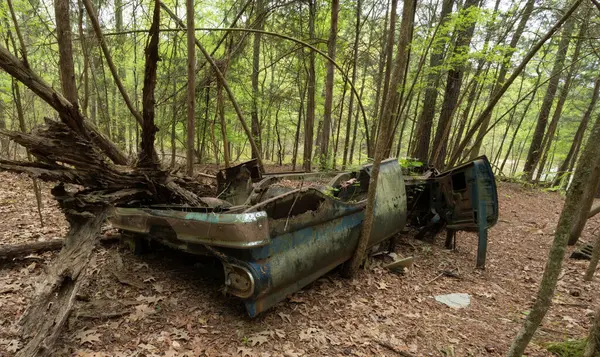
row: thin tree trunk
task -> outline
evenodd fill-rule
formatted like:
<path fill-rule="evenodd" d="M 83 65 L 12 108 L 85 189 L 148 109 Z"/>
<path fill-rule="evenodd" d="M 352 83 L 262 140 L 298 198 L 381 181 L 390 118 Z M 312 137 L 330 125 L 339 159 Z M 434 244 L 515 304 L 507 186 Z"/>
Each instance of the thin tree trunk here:
<path fill-rule="evenodd" d="M 504 82 L 510 66 L 510 61 L 518 43 L 525 29 L 527 23 L 534 9 L 534 0 L 528 0 L 525 6 L 518 25 L 510 41 L 508 50 L 505 53 L 501 63 L 502 63 L 498 76 L 492 90 L 493 94 L 500 90 Z M 476 142 L 471 152 L 471 158 L 473 159 L 480 155 L 479 154 L 483 138 L 488 128 L 492 112 L 483 119 L 483 121 L 479 130 Z M 492 99 L 494 95 L 491 96 Z"/>
<path fill-rule="evenodd" d="M 306 86 L 302 88 L 300 83 L 300 79 L 298 80 L 299 84 L 300 100 L 298 114 L 298 118 L 296 126 L 295 137 L 294 145 L 293 150 L 292 164 L 293 170 L 296 170 L 297 161 L 297 157 L 300 139 L 300 132 L 303 115 L 304 107 L 304 100 L 306 93 Z"/>
<path fill-rule="evenodd" d="M 314 51 L 310 51 L 308 55 L 309 59 L 308 79 L 307 88 L 307 103 L 304 136 L 303 167 L 306 172 L 311 172 L 312 168 L 312 152 L 314 136 L 315 106 L 316 77 L 315 68 L 315 55 Z M 315 28 L 316 6 L 316 0 L 308 0 L 309 6 L 309 36 L 311 41 L 315 41 Z"/>
<path fill-rule="evenodd" d="M 440 83 L 441 75 L 437 70 L 443 61 L 446 44 L 447 41 L 442 41 L 438 46 L 432 46 L 429 66 L 431 71 L 428 75 L 426 85 L 425 94 L 422 111 L 416 125 L 416 130 L 415 141 L 412 146 L 413 150 L 411 154 L 412 157 L 422 162 L 428 161 L 430 143 L 436 104 L 438 94 L 437 89 Z M 448 21 L 453 5 L 453 0 L 443 0 L 440 16 L 440 24 L 443 25 Z"/>
<path fill-rule="evenodd" d="M 224 113 L 224 105 L 222 89 L 222 85 L 217 80 L 217 110 L 220 121 L 221 130 L 223 145 L 223 155 L 225 166 L 226 168 L 230 167 L 230 161 L 229 142 L 227 136 L 227 126 Z"/>
<path fill-rule="evenodd" d="M 54 0 L 55 15 L 57 39 L 59 44 L 59 62 L 61 83 L 64 96 L 73 106 L 77 106 L 78 102 L 77 95 L 77 87 L 75 81 L 75 76 L 72 52 L 72 36 L 70 22 L 69 0 Z"/>
<path fill-rule="evenodd" d="M 141 125 L 143 121 L 141 113 L 135 108 L 128 95 L 122 83 L 116 67 L 112 59 L 100 27 L 96 13 L 90 0 L 82 0 L 91 22 L 98 41 L 104 54 L 106 60 L 116 85 L 118 88 L 128 108 L 138 123 Z"/>
<path fill-rule="evenodd" d="M 396 28 L 397 12 L 397 8 L 398 0 L 391 0 L 391 3 L 389 27 L 385 35 L 387 41 L 385 49 L 385 75 L 383 81 L 383 89 L 381 103 L 381 110 L 377 121 L 379 124 L 384 113 L 384 104 L 388 96 L 390 78 L 392 71 Z M 372 137 L 377 137 L 377 130 L 375 130 Z M 371 156 L 374 149 L 374 140 L 372 140 L 373 149 L 371 151 Z M 377 85 L 378 89 L 381 85 Z"/>
<path fill-rule="evenodd" d="M 388 21 L 396 20 L 397 16 L 395 7 L 397 7 L 397 0 L 389 0 L 386 9 L 386 14 L 383 27 L 382 46 L 379 63 L 378 64 L 378 71 L 375 79 L 376 83 L 380 83 L 386 80 L 384 71 L 387 63 L 387 59 L 393 56 L 393 49 L 394 39 L 391 40 L 392 49 L 388 55 L 388 46 L 390 39 L 389 37 L 390 33 L 389 28 L 395 28 L 395 26 L 388 26 Z M 383 103 L 382 92 L 381 85 L 377 85 L 375 91 L 375 103 L 373 108 L 371 132 L 373 138 L 377 138 L 377 129 L 379 122 L 380 114 L 380 103 Z M 368 149 L 368 156 L 372 158 L 374 150 L 375 141 L 371 139 L 371 143 Z"/>
<path fill-rule="evenodd" d="M 387 149 L 389 138 L 394 121 L 394 112 L 398 105 L 397 91 L 404 81 L 404 77 L 408 63 L 409 52 L 408 46 L 412 39 L 416 6 L 416 0 L 405 0 L 403 10 L 396 58 L 390 82 L 390 93 L 397 94 L 388 96 L 385 105 L 384 115 L 382 119 L 374 157 L 374 161 L 371 169 L 365 214 L 358 243 L 353 255 L 351 259 L 346 266 L 345 275 L 350 276 L 355 275 L 364 259 L 368 242 L 373 228 L 375 201 L 379 172 L 380 164 Z"/>
<path fill-rule="evenodd" d="M 546 91 L 540 110 L 524 167 L 524 177 L 531 182 L 533 176 L 534 170 L 538 162 L 541 155 L 542 143 L 548 120 L 560 79 L 559 73 L 562 71 L 569 46 L 572 32 L 574 27 L 574 20 L 570 19 L 565 25 L 558 47 L 558 51 L 556 55 L 551 74 L 551 78 Z"/>
<path fill-rule="evenodd" d="M 257 145 L 258 152 L 252 152 L 252 157 L 256 158 L 262 150 L 262 135 L 259 114 L 259 83 L 260 61 L 260 54 L 262 33 L 254 33 L 253 44 L 252 71 L 251 77 L 252 91 L 251 127 L 253 137 Z M 256 11 L 257 17 L 255 25 L 258 30 L 262 30 L 264 27 L 264 2 L 267 0 L 256 0 Z"/>
<path fill-rule="evenodd" d="M 352 74 L 351 79 L 352 83 L 356 82 L 358 58 L 358 47 L 360 35 L 361 11 L 362 4 L 362 0 L 357 0 L 356 5 L 356 11 L 355 34 L 353 46 Z M 354 108 L 354 102 L 355 96 L 351 95 L 349 99 L 349 103 L 348 116 L 346 128 L 346 133 L 344 149 L 342 165 L 342 170 L 345 170 L 348 160 L 348 152 L 350 145 L 350 137 L 352 125 L 352 120 Z"/>
<path fill-rule="evenodd" d="M 154 122 L 155 118 L 155 90 L 157 79 L 157 63 L 159 59 L 159 55 L 158 51 L 159 43 L 160 7 L 160 0 L 154 0 L 153 19 L 149 32 L 149 38 L 147 46 L 145 50 L 145 61 L 144 84 L 142 98 L 143 118 L 141 148 L 138 164 L 139 167 L 158 168 L 159 166 L 154 148 L 155 135 L 158 130 Z"/>
<path fill-rule="evenodd" d="M 596 357 L 600 355 L 600 308 L 597 308 L 594 315 L 594 319 L 587 338 L 587 342 L 585 350 L 582 357 Z"/>
<path fill-rule="evenodd" d="M 194 0 L 186 0 L 187 50 L 187 75 L 188 79 L 187 88 L 187 126 L 186 171 L 189 176 L 193 176 L 194 152 L 195 126 L 195 93 L 196 89 L 195 66 L 196 62 L 194 20 L 195 16 L 194 5 Z M 226 158 L 226 164 L 228 164 L 228 158 Z"/>
<path fill-rule="evenodd" d="M 24 133 L 27 132 L 25 122 L 20 89 L 17 80 L 13 78 L 12 81 L 13 98 L 14 97 L 20 131 Z M 20 28 L 15 15 L 12 4 L 12 0 L 7 0 L 13 23 L 18 40 L 19 38 L 20 51 L 24 65 L 28 66 L 28 62 L 27 49 L 21 33 Z M 32 184 L 37 206 L 37 210 L 41 226 L 44 227 L 44 222 L 42 212 L 43 206 L 38 181 L 36 178 L 32 178 Z M 8 37 L 10 38 L 15 54 L 17 54 L 17 47 L 13 37 L 10 31 L 8 31 Z M 27 160 L 32 161 L 31 155 L 27 149 Z"/>
<path fill-rule="evenodd" d="M 454 68 L 451 68 L 448 72 L 445 91 L 444 98 L 433 144 L 433 153 L 430 158 L 429 162 L 436 167 L 443 167 L 444 165 L 449 137 L 449 130 L 452 125 L 452 117 L 457 105 L 464 74 L 466 69 L 465 65 L 458 65 Z M 468 54 L 468 49 L 475 29 L 476 21 L 474 21 L 465 28 L 459 29 L 456 37 L 456 41 L 454 45 L 454 53 L 449 56 L 457 55 L 466 51 Z M 465 0 L 463 11 L 467 12 L 478 6 L 479 0 Z"/>
<path fill-rule="evenodd" d="M 329 146 L 329 142 L 331 127 L 331 118 L 333 99 L 334 71 L 335 70 L 333 62 L 329 61 L 327 67 L 324 112 L 322 128 L 322 135 L 320 149 L 320 169 L 324 170 L 328 168 Z M 331 20 L 329 37 L 328 42 L 328 56 L 334 61 L 336 57 L 336 44 L 338 24 L 339 0 L 332 0 L 331 5 Z"/>
<path fill-rule="evenodd" d="M 600 94 L 600 76 L 595 80 L 593 92 L 590 103 L 579 125 L 568 153 L 565 159 L 558 170 L 554 180 L 551 186 L 558 186 L 561 180 L 565 179 L 565 174 L 569 169 L 571 163 L 575 161 L 577 157 L 577 153 L 581 144 L 586 129 Z"/>
<path fill-rule="evenodd" d="M 546 134 L 541 144 L 542 154 L 541 158 L 539 162 L 535 181 L 539 182 L 545 167 L 548 156 L 562 113 L 562 111 L 568 96 L 573 78 L 575 73 L 578 68 L 575 64 L 578 60 L 582 44 L 583 44 L 588 22 L 584 22 L 581 26 L 578 37 L 575 49 L 572 56 L 570 68 L 561 91 L 549 126 Z"/>
<path fill-rule="evenodd" d="M 558 29 L 570 18 L 573 13 L 579 6 L 583 0 L 574 0 L 566 10 L 563 15 L 548 31 L 548 32 L 533 45 L 524 57 L 520 64 L 516 68 L 511 75 L 497 92 L 493 95 L 485 109 L 482 111 L 469 130 L 457 150 L 457 151 L 450 160 L 449 165 L 454 165 L 460 157 L 463 151 L 482 124 L 486 117 L 491 114 L 495 106 L 502 97 L 506 91 L 514 81 L 518 77 L 529 62 L 535 55 L 547 40 L 551 38 Z"/>
<path fill-rule="evenodd" d="M 523 325 L 512 344 L 508 353 L 507 357 L 521 357 L 534 334 L 549 309 L 561 269 L 573 222 L 582 210 L 587 218 L 590 207 L 581 207 L 583 202 L 589 201 L 589 197 L 593 197 L 598 186 L 598 178 L 600 174 L 600 145 L 596 145 L 600 140 L 600 115 L 599 115 L 583 153 L 571 186 L 567 193 L 564 206 L 558 222 L 554 239 L 550 249 L 545 269 L 534 304 Z"/>
<path fill-rule="evenodd" d="M 333 154 L 333 169 L 337 169 L 337 153 L 338 153 L 340 133 L 342 124 L 342 116 L 345 102 L 345 98 L 347 90 L 347 83 L 344 83 L 344 87 L 340 104 L 340 108 L 338 116 L 336 132 L 335 146 Z"/>

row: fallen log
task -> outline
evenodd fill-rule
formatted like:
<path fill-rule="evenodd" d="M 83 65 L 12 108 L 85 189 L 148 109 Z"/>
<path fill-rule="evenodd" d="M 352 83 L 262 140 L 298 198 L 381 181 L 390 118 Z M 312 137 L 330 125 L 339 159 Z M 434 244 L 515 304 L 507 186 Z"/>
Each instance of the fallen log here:
<path fill-rule="evenodd" d="M 52 251 L 56 251 L 62 249 L 64 245 L 64 239 L 52 239 L 47 241 L 33 242 L 10 245 L 0 245 L 0 260 L 15 259 L 37 253 L 42 253 Z M 121 237 L 118 233 L 113 235 L 102 235 L 98 241 L 105 244 L 118 241 Z"/>
<path fill-rule="evenodd" d="M 53 239 L 48 241 L 36 242 L 20 244 L 10 245 L 0 245 L 0 259 L 11 259 L 17 257 L 24 256 L 35 253 L 40 253 L 62 249 L 64 243 L 64 239 Z"/>
<path fill-rule="evenodd" d="M 38 286 L 36 298 L 21 319 L 23 337 L 30 340 L 16 355 L 17 357 L 40 356 L 47 356 L 51 354 L 51 350 L 70 314 L 78 292 L 83 282 L 96 239 L 107 216 L 109 210 L 108 206 L 102 205 L 94 212 L 89 212 L 90 216 L 86 217 L 80 216 L 76 219 L 70 218 L 71 228 L 64 241 L 69 242 L 60 253 L 58 258 L 50 268 L 48 274 L 42 283 Z"/>

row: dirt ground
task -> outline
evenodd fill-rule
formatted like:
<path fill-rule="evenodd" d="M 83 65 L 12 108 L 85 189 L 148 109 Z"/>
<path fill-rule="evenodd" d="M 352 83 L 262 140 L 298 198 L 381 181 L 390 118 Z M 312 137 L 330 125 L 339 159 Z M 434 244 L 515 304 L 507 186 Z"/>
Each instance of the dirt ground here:
<path fill-rule="evenodd" d="M 539 283 L 563 199 L 559 194 L 529 189 L 516 184 L 499 183 L 500 221 L 490 232 L 486 271 L 474 269 L 477 237 L 472 233 L 458 233 L 456 251 L 444 250 L 442 236 L 433 245 L 402 236 L 395 249 L 399 256 L 415 256 L 415 267 L 406 274 L 393 273 L 381 268 L 382 259 L 374 257 L 366 270 L 348 281 L 334 271 L 305 288 L 255 319 L 248 319 L 240 300 L 222 295 L 220 269 L 215 263 L 169 251 L 157 251 L 141 256 L 134 255 L 117 244 L 99 246 L 92 262 L 91 279 L 79 298 L 76 309 L 57 344 L 56 356 L 404 356 L 491 356 L 504 354 L 530 308 Z M 582 278 L 588 262 L 567 259 L 551 309 L 527 351 L 530 356 L 550 355 L 543 347 L 544 342 L 584 337 L 591 322 L 592 311 L 600 302 L 600 277 L 587 284 Z M 0 245 L 61 238 L 68 227 L 49 194 L 50 184 L 43 184 L 45 226 L 40 226 L 30 181 L 27 177 L 0 173 Z M 35 286 L 56 256 L 54 251 L 14 261 L 0 261 L 0 356 L 12 356 L 21 346 L 16 323 L 36 291 Z M 472 300 L 467 308 L 453 309 L 435 301 L 434 295 L 467 292 Z M 600 221 L 597 217 L 587 224 L 582 241 L 590 241 Z M 442 271 L 453 271 L 458 277 L 443 276 Z"/>

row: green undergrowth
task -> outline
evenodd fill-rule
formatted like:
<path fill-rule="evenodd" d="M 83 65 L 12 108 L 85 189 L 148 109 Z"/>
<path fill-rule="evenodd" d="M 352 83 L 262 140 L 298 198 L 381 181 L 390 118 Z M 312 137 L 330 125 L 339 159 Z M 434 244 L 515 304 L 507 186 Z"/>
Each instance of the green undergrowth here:
<path fill-rule="evenodd" d="M 563 357 L 579 357 L 583 356 L 586 344 L 586 339 L 581 339 L 579 340 L 567 340 L 559 342 L 553 342 L 545 344 L 545 348 L 556 356 Z"/>

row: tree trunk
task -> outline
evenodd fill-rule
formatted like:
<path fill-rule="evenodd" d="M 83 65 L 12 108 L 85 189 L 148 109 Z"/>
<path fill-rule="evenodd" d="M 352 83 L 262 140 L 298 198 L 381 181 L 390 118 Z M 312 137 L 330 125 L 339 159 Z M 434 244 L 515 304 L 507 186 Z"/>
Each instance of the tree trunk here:
<path fill-rule="evenodd" d="M 293 149 L 292 164 L 292 170 L 296 170 L 298 152 L 300 139 L 300 133 L 302 121 L 304 110 L 304 100 L 306 93 L 306 86 L 302 89 L 300 78 L 298 78 L 300 99 L 299 107 L 298 112 L 298 119 L 296 125 L 294 145 Z"/>
<path fill-rule="evenodd" d="M 351 78 L 352 84 L 356 83 L 357 72 L 358 52 L 358 48 L 360 36 L 361 10 L 362 4 L 362 0 L 356 0 L 356 11 L 355 34 L 353 46 L 352 74 Z M 342 165 L 342 170 L 345 170 L 347 164 L 348 158 L 348 152 L 350 145 L 350 141 L 354 103 L 355 96 L 351 94 L 349 99 L 348 114 L 344 149 Z"/>
<path fill-rule="evenodd" d="M 397 8 L 398 0 L 391 0 L 391 6 L 389 18 L 389 27 L 385 35 L 387 43 L 385 49 L 385 75 L 383 81 L 383 87 L 381 103 L 382 103 L 377 123 L 380 123 L 385 110 L 384 105 L 388 95 L 390 78 L 392 71 L 396 28 L 397 12 Z M 375 130 L 372 137 L 377 137 L 377 130 Z M 375 145 L 374 140 L 372 140 L 372 146 Z M 371 153 L 374 151 L 374 147 L 372 148 Z M 378 89 L 381 85 L 377 85 Z"/>
<path fill-rule="evenodd" d="M 187 75 L 188 79 L 187 88 L 187 136 L 186 159 L 186 171 L 189 176 L 193 176 L 195 128 L 195 93 L 196 89 L 195 66 L 196 62 L 194 20 L 195 15 L 194 6 L 194 0 L 186 0 L 187 50 Z"/>
<path fill-rule="evenodd" d="M 525 6 L 518 25 L 510 41 L 508 50 L 505 53 L 501 63 L 502 63 L 498 76 L 492 90 L 492 94 L 491 99 L 503 85 L 510 66 L 510 61 L 518 43 L 525 29 L 527 23 L 533 11 L 534 5 L 534 0 L 528 0 Z M 471 160 L 479 156 L 481 146 L 483 141 L 483 137 L 487 131 L 492 114 L 492 112 L 483 119 L 483 120 L 477 136 L 476 142 L 471 151 Z"/>
<path fill-rule="evenodd" d="M 586 217 L 590 207 L 581 207 L 583 202 L 588 201 L 589 197 L 593 197 L 598 186 L 598 177 L 600 173 L 600 145 L 596 145 L 600 140 L 600 114 L 597 119 L 587 144 L 584 149 L 580 162 L 574 176 L 572 184 L 567 193 L 564 206 L 560 216 L 544 272 L 534 304 L 521 329 L 515 338 L 508 353 L 507 357 L 521 357 L 534 334 L 549 309 L 561 269 L 573 222 L 583 209 Z"/>
<path fill-rule="evenodd" d="M 54 3 L 57 39 L 59 44 L 59 59 L 60 75 L 63 94 L 68 101 L 75 107 L 78 105 L 77 92 L 77 87 L 75 81 L 75 76 L 72 51 L 72 36 L 70 22 L 69 0 L 55 0 Z"/>
<path fill-rule="evenodd" d="M 577 43 L 571 59 L 571 65 L 560 93 L 549 127 L 541 145 L 542 155 L 539 163 L 535 181 L 539 182 L 542 174 L 545 168 L 549 152 L 554 139 L 555 133 L 557 129 L 564 105 L 567 99 L 573 78 L 578 66 L 575 65 L 578 60 L 582 44 L 583 44 L 588 22 L 584 22 L 581 26 L 578 37 Z"/>
<path fill-rule="evenodd" d="M 438 71 L 438 67 L 442 64 L 447 40 L 444 40 L 438 45 L 432 47 L 429 67 L 431 72 L 428 74 L 423 105 L 423 109 L 416 125 L 415 142 L 411 145 L 413 149 L 411 156 L 416 159 L 422 162 L 427 162 L 429 157 L 429 149 L 437 98 L 438 93 L 437 89 L 440 83 L 441 75 Z M 452 10 L 453 4 L 453 0 L 443 0 L 440 16 L 440 25 L 446 23 Z"/>
<path fill-rule="evenodd" d="M 308 53 L 309 61 L 307 91 L 307 100 L 306 115 L 304 135 L 303 166 L 305 172 L 311 172 L 312 166 L 312 152 L 314 135 L 315 105 L 316 78 L 315 67 L 315 54 L 313 50 Z M 308 0 L 309 4 L 309 35 L 311 42 L 315 40 L 315 28 L 316 6 L 316 0 Z"/>
<path fill-rule="evenodd" d="M 444 98 L 433 144 L 433 152 L 430 158 L 429 162 L 436 167 L 443 167 L 445 161 L 450 129 L 452 125 L 452 118 L 457 106 L 465 69 L 465 65 L 457 65 L 455 68 L 451 68 L 448 72 L 445 91 Z M 468 53 L 471 40 L 474 32 L 476 21 L 474 21 L 465 28 L 461 28 L 457 32 L 453 53 L 451 57 L 456 56 L 462 53 Z M 478 6 L 479 0 L 465 0 L 463 11 L 468 12 L 473 10 Z"/>
<path fill-rule="evenodd" d="M 221 83 L 217 80 L 217 110 L 220 121 L 221 131 L 223 143 L 223 155 L 225 167 L 230 167 L 230 161 L 229 142 L 227 136 L 227 127 L 224 112 L 224 103 L 223 98 L 222 87 Z"/>
<path fill-rule="evenodd" d="M 556 55 L 551 74 L 551 78 L 548 85 L 540 110 L 528 152 L 524 168 L 524 177 L 531 182 L 533 176 L 533 172 L 540 158 L 542 147 L 542 143 L 548 120 L 560 79 L 560 73 L 563 69 L 566 56 L 568 50 L 572 32 L 574 27 L 574 20 L 571 19 L 565 24 L 558 47 L 558 51 Z"/>
<path fill-rule="evenodd" d="M 347 276 L 352 276 L 357 272 L 364 259 L 368 242 L 373 228 L 375 198 L 379 173 L 380 164 L 387 149 L 389 138 L 394 121 L 394 113 L 398 106 L 397 99 L 398 95 L 397 91 L 402 85 L 408 62 L 409 53 L 408 46 L 412 39 L 416 6 L 416 0 L 405 0 L 403 10 L 398 43 L 398 48 L 390 83 L 390 94 L 384 104 L 385 106 L 384 116 L 382 117 L 378 140 L 376 140 L 376 147 L 373 165 L 371 169 L 365 214 L 358 243 L 353 255 L 350 261 L 346 265 L 344 273 Z"/>
<path fill-rule="evenodd" d="M 581 144 L 585 132 L 600 94 L 600 76 L 595 80 L 593 92 L 590 103 L 579 125 L 567 155 L 560 167 L 551 186 L 556 186 L 560 185 L 560 181 L 566 179 L 564 177 L 570 166 L 571 162 L 575 161 L 577 156 L 576 153 Z"/>
<path fill-rule="evenodd" d="M 600 355 L 600 308 L 597 308 L 594 317 L 593 323 L 591 327 L 587 338 L 587 342 L 585 350 L 582 357 L 596 357 Z"/>
<path fill-rule="evenodd" d="M 331 129 L 331 118 L 333 99 L 334 71 L 335 70 L 334 65 L 330 60 L 327 65 L 324 112 L 322 128 L 322 135 L 320 149 L 320 169 L 324 170 L 328 168 L 329 146 L 329 141 Z M 331 22 L 328 43 L 328 56 L 333 60 L 335 60 L 336 54 L 336 44 L 338 24 L 339 0 L 332 0 L 331 5 Z"/>
<path fill-rule="evenodd" d="M 600 234 L 596 239 L 594 243 L 594 247 L 592 253 L 591 259 L 585 274 L 584 279 L 586 281 L 592 281 L 594 275 L 599 261 L 600 259 Z M 590 217 L 590 215 L 588 212 L 588 217 Z"/>
<path fill-rule="evenodd" d="M 159 165 L 157 161 L 157 156 L 154 149 L 154 144 L 156 133 L 158 130 L 154 122 L 155 116 L 155 90 L 157 79 L 157 63 L 159 59 L 158 49 L 159 43 L 160 5 L 160 0 L 154 0 L 153 20 L 149 32 L 149 39 L 148 44 L 145 50 L 145 62 L 144 85 L 142 93 L 143 117 L 141 149 L 139 155 L 138 166 L 157 169 Z"/>
<path fill-rule="evenodd" d="M 259 156 L 262 149 L 262 135 L 259 114 L 259 81 L 260 59 L 261 40 L 262 34 L 258 33 L 254 33 L 253 44 L 252 71 L 251 77 L 252 91 L 251 127 L 253 137 L 256 143 L 258 152 L 252 152 L 252 157 L 255 158 Z M 265 0 L 256 0 L 256 8 L 257 18 L 255 23 L 256 29 L 261 30 L 264 28 L 264 14 Z"/>
<path fill-rule="evenodd" d="M 563 15 L 548 31 L 548 32 L 533 45 L 513 72 L 498 91 L 498 92 L 491 96 L 491 99 L 485 108 L 480 114 L 471 127 L 462 141 L 455 153 L 450 160 L 449 165 L 455 165 L 461 156 L 463 151 L 477 131 L 487 116 L 491 114 L 495 106 L 499 101 L 510 86 L 521 73 L 529 62 L 536 54 L 546 41 L 551 38 L 558 29 L 570 18 L 573 13 L 579 6 L 583 0 L 574 0 L 572 4 L 566 10 Z"/>
<path fill-rule="evenodd" d="M 383 27 L 382 46 L 378 67 L 377 77 L 375 79 L 376 83 L 380 83 L 384 80 L 384 85 L 389 83 L 389 77 L 387 77 L 387 73 L 391 73 L 387 68 L 387 63 L 392 63 L 390 59 L 393 55 L 393 48 L 395 37 L 395 23 L 397 16 L 397 0 L 389 0 L 386 9 L 386 14 Z M 381 85 L 377 85 L 375 91 L 375 103 L 373 108 L 372 117 L 373 118 L 371 127 L 372 137 L 376 139 L 380 116 L 380 106 L 382 110 L 384 100 L 382 97 L 383 92 Z M 375 141 L 372 139 L 368 149 L 368 156 L 373 158 Z M 394 21 L 393 25 L 390 21 Z M 394 36 L 394 38 L 390 38 L 390 36 Z M 388 25 L 388 20 L 391 23 Z M 391 45 L 391 51 L 389 48 Z M 384 68 L 386 71 L 384 74 Z"/>

